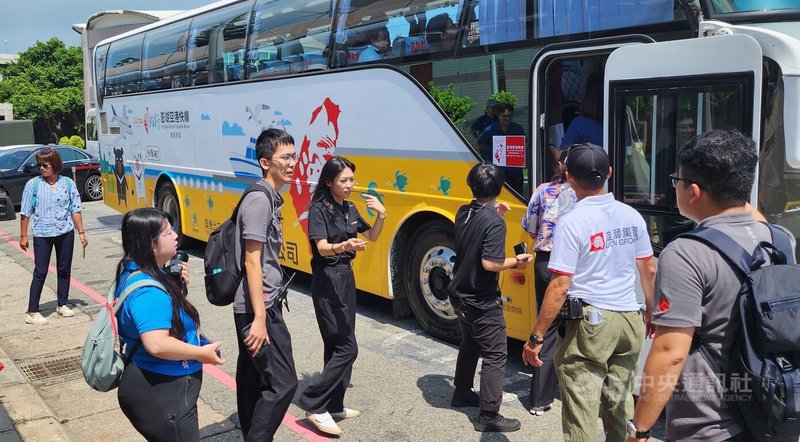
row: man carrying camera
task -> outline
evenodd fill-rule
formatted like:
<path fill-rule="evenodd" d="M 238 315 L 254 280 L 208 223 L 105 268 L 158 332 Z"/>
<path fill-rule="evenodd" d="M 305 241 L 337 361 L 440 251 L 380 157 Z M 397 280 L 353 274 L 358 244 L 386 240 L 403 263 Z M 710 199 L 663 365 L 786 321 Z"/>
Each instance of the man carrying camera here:
<path fill-rule="evenodd" d="M 469 172 L 467 182 L 475 199 L 458 210 L 455 220 L 455 245 L 456 257 L 454 269 L 455 275 L 449 286 L 452 301 L 459 318 L 462 340 L 459 350 L 454 380 L 455 390 L 451 403 L 453 407 L 479 406 L 480 413 L 474 425 L 476 431 L 492 431 L 501 432 L 516 431 L 521 427 L 517 419 L 508 419 L 499 414 L 507 352 L 506 326 L 498 283 L 498 271 L 524 267 L 532 258 L 531 254 L 521 253 L 506 259 L 505 250 L 506 225 L 501 215 L 508 207 L 497 203 L 496 199 L 502 188 L 504 177 L 502 170 L 492 164 L 477 164 Z M 472 390 L 474 377 L 479 356 L 483 358 L 480 380 L 480 396 Z"/>
<path fill-rule="evenodd" d="M 596 420 L 598 415 L 602 418 L 607 440 L 622 441 L 626 436 L 626 423 L 633 413 L 632 391 L 638 357 L 645 334 L 642 315 L 634 289 L 635 273 L 638 268 L 645 297 L 648 334 L 652 312 L 655 264 L 646 222 L 634 209 L 614 199 L 613 194 L 605 192 L 605 184 L 612 171 L 607 154 L 602 147 L 591 144 L 577 144 L 570 147 L 566 160 L 566 179 L 575 192 L 578 202 L 572 211 L 562 217 L 555 233 L 553 247 L 548 268 L 553 274 L 531 335 L 523 350 L 523 362 L 539 367 L 543 364 L 539 357 L 545 332 L 565 305 L 565 333 L 558 343 L 554 358 L 561 387 L 563 434 L 566 441 L 593 441 L 597 439 Z"/>

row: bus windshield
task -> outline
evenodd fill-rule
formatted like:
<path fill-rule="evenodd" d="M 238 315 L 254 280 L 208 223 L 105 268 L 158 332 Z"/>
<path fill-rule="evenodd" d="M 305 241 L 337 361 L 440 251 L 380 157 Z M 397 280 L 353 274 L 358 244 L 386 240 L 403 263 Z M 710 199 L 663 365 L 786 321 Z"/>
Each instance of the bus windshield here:
<path fill-rule="evenodd" d="M 715 14 L 725 14 L 745 12 L 780 11 L 787 11 L 792 10 L 799 11 L 797 0 L 712 0 L 711 5 Z"/>

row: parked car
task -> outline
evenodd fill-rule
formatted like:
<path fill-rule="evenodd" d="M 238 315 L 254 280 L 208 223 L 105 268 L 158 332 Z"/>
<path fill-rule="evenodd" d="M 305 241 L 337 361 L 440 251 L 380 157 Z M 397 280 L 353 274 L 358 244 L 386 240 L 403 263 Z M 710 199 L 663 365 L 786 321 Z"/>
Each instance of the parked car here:
<path fill-rule="evenodd" d="M 48 147 L 56 149 L 62 158 L 63 168 L 60 174 L 74 179 L 83 201 L 95 201 L 103 198 L 103 191 L 99 160 L 84 151 L 71 146 L 57 145 L 20 145 L 0 147 L 0 188 L 8 193 L 14 206 L 19 207 L 26 182 L 33 177 L 40 175 L 35 156 L 36 152 L 43 148 Z"/>

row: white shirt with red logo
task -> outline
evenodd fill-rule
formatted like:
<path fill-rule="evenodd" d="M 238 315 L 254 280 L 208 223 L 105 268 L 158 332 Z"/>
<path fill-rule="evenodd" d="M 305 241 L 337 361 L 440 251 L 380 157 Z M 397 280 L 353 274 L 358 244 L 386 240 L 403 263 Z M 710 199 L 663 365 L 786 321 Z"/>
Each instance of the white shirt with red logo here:
<path fill-rule="evenodd" d="M 587 197 L 579 201 L 572 211 L 562 217 L 555 232 L 548 269 L 552 272 L 572 276 L 568 296 L 577 297 L 596 307 L 614 311 L 634 311 L 639 309 L 634 286 L 636 278 L 636 259 L 649 259 L 653 254 L 646 224 L 641 215 L 628 205 L 615 200 L 612 192 L 603 195 Z"/>

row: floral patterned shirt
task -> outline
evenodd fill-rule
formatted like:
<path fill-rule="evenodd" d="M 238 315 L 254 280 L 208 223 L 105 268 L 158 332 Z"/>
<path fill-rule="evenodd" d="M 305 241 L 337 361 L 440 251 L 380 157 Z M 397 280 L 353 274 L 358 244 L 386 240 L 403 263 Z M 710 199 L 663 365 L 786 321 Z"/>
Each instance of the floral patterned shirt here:
<path fill-rule="evenodd" d="M 558 218 L 571 210 L 575 205 L 577 200 L 574 190 L 570 188 L 568 184 L 554 181 L 539 185 L 532 195 L 526 213 L 522 219 L 522 226 L 531 236 L 535 235 L 534 251 L 541 251 L 548 252 L 552 251 L 552 240 Z"/>

